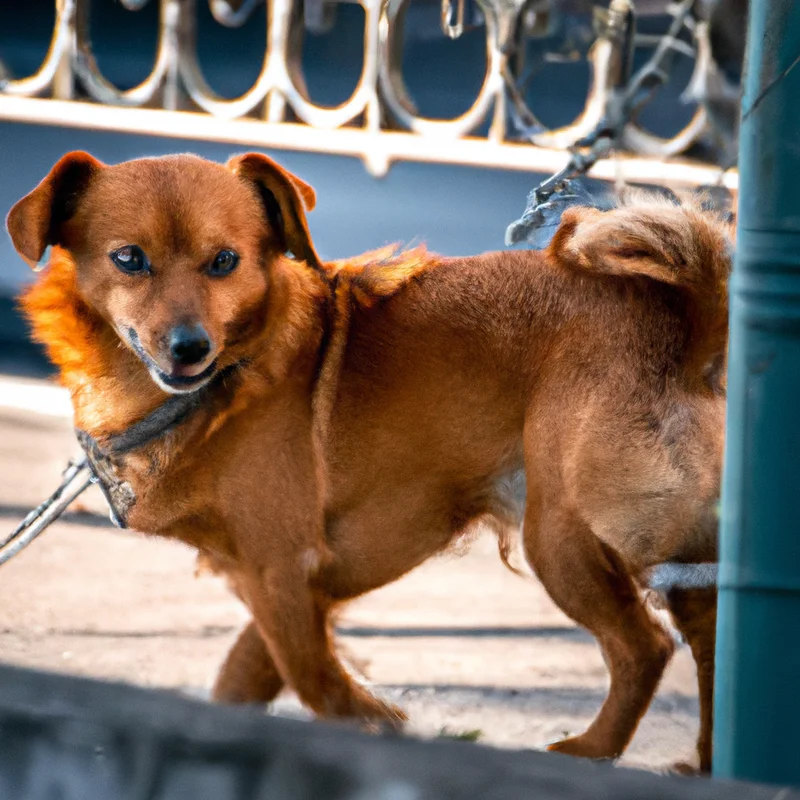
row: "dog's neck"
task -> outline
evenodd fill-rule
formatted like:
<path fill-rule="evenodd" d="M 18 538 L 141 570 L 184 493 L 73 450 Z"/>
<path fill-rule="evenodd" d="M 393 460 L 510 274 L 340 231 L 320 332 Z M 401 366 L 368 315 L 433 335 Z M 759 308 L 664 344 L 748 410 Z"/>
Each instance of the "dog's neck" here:
<path fill-rule="evenodd" d="M 121 433 L 167 402 L 170 397 L 153 382 L 141 360 L 122 343 L 110 324 L 86 304 L 79 293 L 76 266 L 68 252 L 55 246 L 44 275 L 22 296 L 22 305 L 32 325 L 35 339 L 45 345 L 50 358 L 59 369 L 61 382 L 70 393 L 75 415 L 75 426 L 99 441 Z M 326 289 L 322 280 L 311 271 L 286 259 L 279 259 L 274 266 L 270 297 L 270 310 L 264 330 L 256 333 L 257 341 L 248 343 L 249 366 L 242 370 L 243 379 L 236 382 L 236 395 L 226 406 L 224 417 L 243 410 L 249 402 L 287 374 L 303 350 L 318 349 L 323 339 Z M 215 420 L 216 429 L 222 420 Z"/>

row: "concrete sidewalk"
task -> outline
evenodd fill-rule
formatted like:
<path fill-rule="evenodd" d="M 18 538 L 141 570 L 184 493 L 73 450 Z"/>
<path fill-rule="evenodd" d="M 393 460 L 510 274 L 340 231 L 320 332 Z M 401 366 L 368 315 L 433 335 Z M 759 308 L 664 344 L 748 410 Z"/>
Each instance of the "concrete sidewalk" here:
<path fill-rule="evenodd" d="M 533 578 L 519 578 L 501 567 L 492 538 L 481 537 L 463 550 L 434 559 L 398 582 L 351 604 L 342 619 L 340 641 L 348 658 L 385 695 L 400 703 L 410 715 L 412 732 L 425 736 L 478 731 L 481 742 L 507 747 L 534 748 L 585 728 L 606 695 L 607 673 L 595 641 L 559 612 Z M 203 697 L 246 614 L 217 578 L 194 576 L 194 553 L 182 546 L 111 528 L 100 494 L 93 488 L 85 496 L 87 513 L 68 514 L 21 555 L 0 570 L 0 662 L 183 690 Z M 0 533 L 6 534 L 31 507 L 53 492 L 68 458 L 77 452 L 69 418 L 60 413 L 57 396 L 41 394 L 42 381 L 29 381 L 28 399 L 38 412 L 12 407 L 0 390 Z M 657 697 L 623 763 L 658 768 L 690 754 L 697 731 L 696 682 L 691 654 L 682 646 L 670 666 Z M 276 713 L 302 714 L 294 698 L 284 696 L 276 705 Z"/>

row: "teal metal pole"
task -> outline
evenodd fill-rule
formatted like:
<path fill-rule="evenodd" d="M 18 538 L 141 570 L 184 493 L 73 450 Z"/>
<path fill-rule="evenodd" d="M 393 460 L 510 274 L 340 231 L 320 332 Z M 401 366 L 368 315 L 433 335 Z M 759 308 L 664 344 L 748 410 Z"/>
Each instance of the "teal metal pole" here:
<path fill-rule="evenodd" d="M 722 496 L 720 585 L 716 668 L 714 774 L 721 777 L 800 785 L 800 3 L 796 0 L 751 0 L 746 72 L 740 134 L 740 180 L 737 249 L 731 284 L 731 331 L 729 359 L 727 442 Z"/>

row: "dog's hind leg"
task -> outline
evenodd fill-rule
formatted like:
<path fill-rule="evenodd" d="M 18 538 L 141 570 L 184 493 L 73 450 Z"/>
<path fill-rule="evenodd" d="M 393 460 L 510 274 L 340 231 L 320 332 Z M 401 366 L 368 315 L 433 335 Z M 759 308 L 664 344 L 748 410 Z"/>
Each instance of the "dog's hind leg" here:
<path fill-rule="evenodd" d="M 240 704 L 263 704 L 271 702 L 283 688 L 284 683 L 253 620 L 242 631 L 229 652 L 216 680 L 212 693 L 212 699 L 219 703 Z"/>
<path fill-rule="evenodd" d="M 541 509 L 529 492 L 524 531 L 524 545 L 527 559 L 551 597 L 566 614 L 593 634 L 601 646 L 610 674 L 611 683 L 609 693 L 597 717 L 583 734 L 550 745 L 549 749 L 572 755 L 593 758 L 616 758 L 625 750 L 650 702 L 675 647 L 672 638 L 651 616 L 621 558 L 594 536 L 589 527 L 570 511 L 559 507 Z"/>
<path fill-rule="evenodd" d="M 667 603 L 675 624 L 689 645 L 697 666 L 700 707 L 700 728 L 697 746 L 700 772 L 710 772 L 712 756 L 714 669 L 717 598 L 716 589 L 699 589 L 697 590 L 671 590 L 667 596 Z M 698 765 L 678 764 L 676 770 L 682 772 L 696 772 Z"/>

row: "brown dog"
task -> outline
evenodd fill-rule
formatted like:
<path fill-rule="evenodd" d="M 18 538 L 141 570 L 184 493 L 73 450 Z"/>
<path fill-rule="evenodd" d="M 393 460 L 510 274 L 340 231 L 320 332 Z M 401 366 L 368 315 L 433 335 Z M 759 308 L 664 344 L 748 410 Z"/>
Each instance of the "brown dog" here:
<path fill-rule="evenodd" d="M 320 716 L 397 724 L 404 716 L 353 681 L 336 656 L 330 630 L 331 612 L 342 602 L 399 578 L 480 521 L 497 530 L 504 559 L 521 520 L 525 556 L 558 606 L 598 638 L 610 669 L 611 691 L 587 732 L 552 746 L 561 752 L 596 758 L 617 756 L 625 749 L 673 651 L 672 637 L 651 617 L 636 582 L 653 564 L 714 559 L 723 434 L 728 257 L 725 226 L 699 210 L 655 202 L 608 211 L 569 210 L 548 250 L 496 253 L 470 258 L 438 258 L 423 251 L 381 252 L 330 265 L 319 263 L 303 213 L 315 203 L 312 189 L 261 154 L 244 155 L 222 166 L 190 156 L 144 159 L 107 167 L 84 153 L 72 153 L 12 209 L 6 222 L 17 251 L 33 266 L 53 244 L 49 267 L 22 300 L 38 339 L 47 346 L 74 401 L 76 424 L 105 460 L 112 496 L 136 529 L 184 540 L 227 577 L 254 617 L 228 656 L 214 691 L 217 700 L 267 703 L 287 684 Z M 673 593 L 670 607 L 698 662 L 702 712 L 700 766 L 710 767 L 715 595 L 708 591 Z"/>

